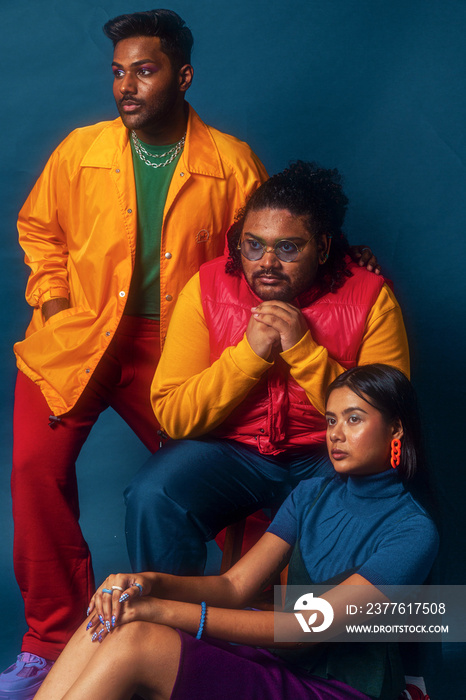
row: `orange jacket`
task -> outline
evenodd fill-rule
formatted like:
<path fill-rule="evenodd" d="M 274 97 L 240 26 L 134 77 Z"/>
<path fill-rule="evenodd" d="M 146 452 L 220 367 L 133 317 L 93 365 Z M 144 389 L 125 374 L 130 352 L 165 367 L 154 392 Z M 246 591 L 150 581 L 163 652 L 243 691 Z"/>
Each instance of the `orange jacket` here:
<path fill-rule="evenodd" d="M 15 344 L 18 368 L 39 385 L 53 413 L 58 416 L 72 409 L 111 340 L 123 313 L 132 275 L 137 232 L 136 193 L 128 132 L 119 119 L 75 130 L 56 149 L 20 212 L 18 221 L 19 239 L 31 271 L 26 290 L 26 300 L 35 309 L 24 340 Z M 165 204 L 161 246 L 161 339 L 165 338 L 169 319 L 177 297 L 186 282 L 202 263 L 223 253 L 225 233 L 233 220 L 235 212 L 267 177 L 265 169 L 248 145 L 203 123 L 190 107 L 185 147 L 174 173 Z M 71 307 L 44 321 L 40 306 L 53 297 L 69 297 Z"/>

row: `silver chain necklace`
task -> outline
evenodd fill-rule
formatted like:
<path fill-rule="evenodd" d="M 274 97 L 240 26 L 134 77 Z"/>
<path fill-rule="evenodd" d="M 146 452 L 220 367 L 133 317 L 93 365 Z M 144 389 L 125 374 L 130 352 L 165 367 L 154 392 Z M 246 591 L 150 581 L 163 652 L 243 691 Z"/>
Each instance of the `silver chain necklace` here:
<path fill-rule="evenodd" d="M 152 154 L 145 149 L 134 131 L 132 130 L 131 135 L 134 147 L 140 159 L 146 164 L 154 168 L 158 168 L 167 166 L 176 158 L 183 148 L 185 143 L 186 133 L 183 136 L 173 147 L 163 154 Z M 154 162 L 148 159 L 150 158 L 163 158 L 167 156 L 169 157 L 163 162 Z"/>

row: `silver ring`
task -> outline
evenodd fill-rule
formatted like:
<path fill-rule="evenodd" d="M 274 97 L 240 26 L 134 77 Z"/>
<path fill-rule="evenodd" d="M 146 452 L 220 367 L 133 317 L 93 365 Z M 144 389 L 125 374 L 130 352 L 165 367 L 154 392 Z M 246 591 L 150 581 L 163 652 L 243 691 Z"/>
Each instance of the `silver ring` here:
<path fill-rule="evenodd" d="M 106 593 L 112 595 L 112 593 L 113 593 L 111 589 L 105 588 L 103 590 L 102 588 L 102 593 Z"/>
<path fill-rule="evenodd" d="M 114 585 L 113 587 L 112 585 L 112 591 L 114 590 L 118 590 L 122 592 L 123 592 L 124 589 L 122 587 Z"/>
<path fill-rule="evenodd" d="M 139 596 L 142 596 L 143 592 L 143 586 L 140 584 L 135 582 L 130 585 L 133 586 L 138 587 L 139 591 Z"/>

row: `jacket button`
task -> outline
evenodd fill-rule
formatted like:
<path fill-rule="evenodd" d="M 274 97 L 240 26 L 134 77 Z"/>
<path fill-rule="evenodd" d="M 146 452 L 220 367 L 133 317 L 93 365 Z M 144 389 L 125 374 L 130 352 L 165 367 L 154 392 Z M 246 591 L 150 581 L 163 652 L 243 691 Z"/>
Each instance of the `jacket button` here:
<path fill-rule="evenodd" d="M 262 428 L 258 431 L 263 434 L 264 432 L 265 434 L 265 430 Z"/>
<path fill-rule="evenodd" d="M 131 214 L 132 213 L 132 209 L 130 207 L 128 210 L 127 208 L 127 213 Z"/>
<path fill-rule="evenodd" d="M 120 290 L 119 295 L 121 298 L 125 297 L 126 294 L 125 291 L 121 291 Z"/>
<path fill-rule="evenodd" d="M 180 177 L 184 177 L 184 172 L 180 172 Z"/>
<path fill-rule="evenodd" d="M 108 330 L 105 334 L 107 337 L 111 335 L 111 332 L 109 331 Z"/>
<path fill-rule="evenodd" d="M 88 373 L 90 373 L 91 369 L 90 371 L 90 368 L 86 368 L 85 372 Z"/>
<path fill-rule="evenodd" d="M 165 258 L 167 259 L 171 259 L 172 258 L 172 254 L 170 252 L 166 252 L 165 254 Z"/>
<path fill-rule="evenodd" d="M 120 173 L 120 169 L 116 169 L 115 171 L 116 173 Z"/>
<path fill-rule="evenodd" d="M 165 297 L 165 298 L 167 301 L 171 301 L 173 299 L 172 295 L 168 294 Z"/>

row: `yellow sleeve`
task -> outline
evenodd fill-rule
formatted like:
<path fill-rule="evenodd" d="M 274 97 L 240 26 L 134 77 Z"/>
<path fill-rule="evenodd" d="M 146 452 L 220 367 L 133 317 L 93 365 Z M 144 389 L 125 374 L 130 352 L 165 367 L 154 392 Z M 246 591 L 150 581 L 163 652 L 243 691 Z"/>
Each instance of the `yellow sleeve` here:
<path fill-rule="evenodd" d="M 18 222 L 19 242 L 25 253 L 25 262 L 31 269 L 26 290 L 26 300 L 33 307 L 41 306 L 44 302 L 57 297 L 69 298 L 69 289 L 67 265 L 68 255 L 66 236 L 60 225 L 58 216 L 59 202 L 57 191 L 59 148 L 53 153 L 20 212 Z"/>
<path fill-rule="evenodd" d="M 165 432 L 171 437 L 177 439 L 199 436 L 210 431 L 220 424 L 244 398 L 258 381 L 271 364 L 254 353 L 245 337 L 235 346 L 228 347 L 214 363 L 210 365 L 210 351 L 209 332 L 204 318 L 201 300 L 199 274 L 198 272 L 186 285 L 179 296 L 169 327 L 163 352 L 151 386 L 151 401 L 154 412 Z"/>
<path fill-rule="evenodd" d="M 400 308 L 392 291 L 385 283 L 368 316 L 364 334 L 356 364 L 384 363 L 398 368 L 409 377 L 409 355 L 408 342 Z M 325 412 L 324 404 L 326 391 L 331 382 L 346 369 L 337 362 L 329 357 L 327 349 L 317 344 L 308 331 L 296 345 L 280 354 L 289 366 L 291 375 L 305 391 L 310 401 L 321 413 Z"/>

